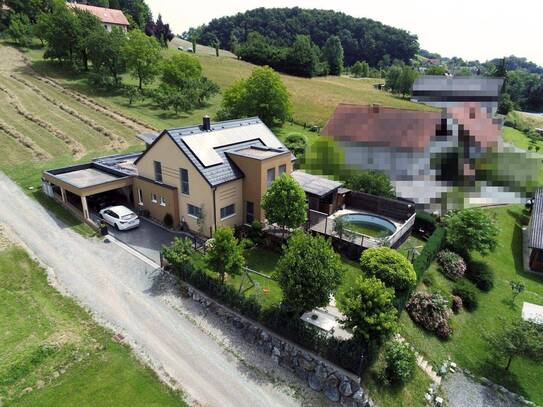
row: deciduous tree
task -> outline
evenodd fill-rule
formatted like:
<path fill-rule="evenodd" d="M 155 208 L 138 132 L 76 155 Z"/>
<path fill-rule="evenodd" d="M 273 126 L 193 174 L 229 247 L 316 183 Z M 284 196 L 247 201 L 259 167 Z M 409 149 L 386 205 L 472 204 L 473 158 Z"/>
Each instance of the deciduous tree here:
<path fill-rule="evenodd" d="M 306 196 L 304 191 L 298 183 L 290 176 L 283 174 L 273 182 L 263 197 L 261 205 L 265 212 L 267 220 L 271 223 L 275 223 L 283 228 L 283 235 L 286 228 L 298 228 L 307 220 L 307 209 Z"/>
<path fill-rule="evenodd" d="M 385 283 L 387 287 L 391 287 L 397 291 L 402 291 L 412 289 L 416 284 L 416 274 L 412 265 L 405 256 L 393 249 L 385 247 L 377 247 L 365 250 L 360 257 L 360 264 L 362 272 L 366 275 L 371 276 L 375 276 Z"/>
<path fill-rule="evenodd" d="M 344 58 L 344 54 L 342 45 L 339 37 L 335 36 L 330 36 L 327 40 L 322 50 L 323 56 L 328 65 L 329 69 L 329 73 L 332 75 L 341 75 L 343 68 Z"/>
<path fill-rule="evenodd" d="M 357 276 L 353 284 L 345 288 L 341 295 L 337 299 L 337 305 L 341 312 L 346 316 L 342 322 L 345 327 L 351 329 L 356 338 L 362 341 L 380 343 L 390 336 L 396 327 L 397 311 L 394 307 L 392 302 L 394 297 L 393 290 L 385 286 L 383 282 L 376 278 L 372 277 Z"/>
<path fill-rule="evenodd" d="M 135 29 L 129 32 L 127 41 L 123 48 L 123 50 L 126 60 L 127 66 L 133 77 L 137 78 L 139 82 L 138 86 L 141 92 L 143 85 L 149 83 L 157 76 L 159 69 L 161 56 L 160 51 L 160 45 L 154 37 L 148 37 L 141 30 Z"/>
<path fill-rule="evenodd" d="M 226 274 L 233 275 L 240 275 L 245 265 L 245 260 L 243 256 L 243 247 L 234 236 L 232 229 L 227 227 L 219 227 L 213 235 L 213 239 L 206 253 L 205 258 L 206 263 L 210 270 L 219 273 L 221 284 L 224 284 Z"/>
<path fill-rule="evenodd" d="M 329 242 L 320 236 L 312 236 L 301 231 L 297 231 L 291 235 L 279 261 L 275 272 L 278 283 L 283 292 L 284 301 L 298 314 L 320 307 L 325 306 L 329 303 L 331 296 L 341 281 L 343 268 L 339 255 L 335 253 Z"/>
<path fill-rule="evenodd" d="M 32 27 L 30 23 L 30 19 L 24 14 L 15 14 L 11 19 L 7 33 L 12 40 L 18 44 L 22 46 L 27 46 L 31 44 L 32 38 Z"/>
<path fill-rule="evenodd" d="M 488 212 L 482 209 L 472 208 L 474 209 L 466 209 L 452 212 L 445 216 L 444 220 L 447 241 L 458 253 L 464 253 L 474 250 L 485 256 L 496 249 L 498 232 L 495 220 Z"/>

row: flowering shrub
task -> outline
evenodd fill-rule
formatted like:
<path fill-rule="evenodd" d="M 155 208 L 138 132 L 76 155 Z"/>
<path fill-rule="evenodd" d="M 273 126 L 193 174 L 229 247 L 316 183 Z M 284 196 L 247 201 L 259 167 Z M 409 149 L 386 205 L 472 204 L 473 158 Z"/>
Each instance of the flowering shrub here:
<path fill-rule="evenodd" d="M 401 384 L 409 382 L 412 378 L 415 371 L 416 364 L 416 360 L 414 352 L 409 346 L 408 344 L 395 341 L 391 341 L 385 349 L 385 353 L 384 355 L 386 363 L 386 376 L 391 383 L 401 383 Z"/>
<path fill-rule="evenodd" d="M 461 279 L 464 275 L 466 271 L 466 265 L 462 257 L 453 252 L 447 250 L 443 250 L 437 254 L 437 261 L 440 267 L 440 271 L 448 278 L 454 281 Z"/>
<path fill-rule="evenodd" d="M 444 338 L 448 337 L 452 333 L 452 329 L 449 324 L 449 319 L 450 313 L 448 301 L 441 295 L 437 293 L 428 293 L 419 291 L 413 294 L 408 303 L 406 308 L 410 316 L 413 321 L 427 330 L 435 333 L 439 336 Z"/>

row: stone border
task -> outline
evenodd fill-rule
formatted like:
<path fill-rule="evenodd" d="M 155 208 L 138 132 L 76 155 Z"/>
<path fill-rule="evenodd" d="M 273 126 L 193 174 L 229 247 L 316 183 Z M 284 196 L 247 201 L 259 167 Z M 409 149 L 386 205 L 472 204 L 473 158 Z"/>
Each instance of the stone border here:
<path fill-rule="evenodd" d="M 258 324 L 242 316 L 213 300 L 181 279 L 183 289 L 188 297 L 200 304 L 240 332 L 245 341 L 256 346 L 259 351 L 265 354 L 276 364 L 293 372 L 306 383 L 308 387 L 317 392 L 323 392 L 328 399 L 345 407 L 373 407 L 374 403 L 368 396 L 366 391 L 359 385 L 359 378 L 320 358 L 310 352 L 279 336 L 270 332 Z"/>

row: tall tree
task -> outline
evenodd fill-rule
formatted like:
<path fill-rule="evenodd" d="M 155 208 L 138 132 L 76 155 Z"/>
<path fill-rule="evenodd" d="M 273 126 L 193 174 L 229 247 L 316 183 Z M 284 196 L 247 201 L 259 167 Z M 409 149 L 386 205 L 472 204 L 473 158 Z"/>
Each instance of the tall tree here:
<path fill-rule="evenodd" d="M 291 111 L 291 105 L 290 96 L 286 87 L 282 81 L 280 76 L 271 68 L 267 67 L 256 67 L 249 78 L 237 81 L 224 91 L 220 109 L 217 115 L 222 119 L 230 119 L 244 117 L 258 116 L 267 126 L 275 126 L 283 123 L 290 117 Z"/>
<path fill-rule="evenodd" d="M 309 36 L 303 35 L 298 35 L 288 52 L 287 61 L 288 72 L 298 76 L 311 77 L 315 75 L 318 59 Z"/>
<path fill-rule="evenodd" d="M 322 50 L 324 58 L 328 64 L 329 70 L 330 75 L 341 75 L 343 69 L 344 57 L 344 53 L 342 45 L 339 37 L 335 36 L 330 36 L 327 40 Z"/>
<path fill-rule="evenodd" d="M 123 30 L 119 28 L 113 28 L 111 32 L 104 30 L 97 30 L 90 34 L 87 41 L 89 56 L 94 68 L 98 71 L 104 68 L 113 78 L 116 84 L 120 83 L 120 74 L 124 72 L 126 68 L 126 61 L 123 52 L 127 39 Z"/>
<path fill-rule="evenodd" d="M 206 253 L 205 258 L 206 263 L 210 270 L 217 272 L 220 276 L 221 284 L 224 284 L 226 274 L 231 275 L 240 275 L 245 265 L 245 260 L 243 256 L 243 246 L 236 239 L 231 228 L 218 227 L 213 235 L 213 239 Z"/>
<path fill-rule="evenodd" d="M 339 255 L 332 248 L 330 242 L 319 236 L 313 236 L 297 230 L 289 239 L 288 243 L 276 267 L 275 274 L 279 285 L 283 292 L 284 301 L 299 315 L 314 308 L 326 306 L 341 280 L 343 268 Z"/>
<path fill-rule="evenodd" d="M 197 58 L 186 53 L 176 53 L 169 58 L 164 60 L 162 64 L 162 81 L 167 84 L 176 87 L 182 87 L 185 82 L 189 80 L 199 79 L 202 75 L 202 66 Z"/>
<path fill-rule="evenodd" d="M 497 245 L 498 229 L 495 220 L 489 212 L 482 209 L 470 208 L 451 212 L 444 217 L 444 221 L 447 241 L 458 253 L 465 253 L 471 251 L 476 251 L 483 255 L 485 255 L 495 250 Z"/>
<path fill-rule="evenodd" d="M 342 322 L 344 326 L 351 329 L 358 340 L 367 342 L 381 343 L 391 335 L 397 326 L 397 311 L 394 307 L 393 302 L 394 294 L 393 289 L 386 287 L 383 282 L 376 278 L 357 276 L 353 284 L 345 288 L 341 295 L 337 299 L 337 304 L 339 309 L 345 317 Z"/>
<path fill-rule="evenodd" d="M 30 23 L 30 19 L 24 14 L 18 14 L 20 13 L 14 15 L 11 19 L 7 33 L 8 35 L 13 41 L 22 46 L 28 46 L 32 41 L 32 27 Z"/>
<path fill-rule="evenodd" d="M 137 78 L 139 82 L 138 89 L 142 90 L 144 84 L 148 84 L 155 78 L 158 73 L 161 60 L 160 46 L 154 37 L 147 37 L 141 30 L 135 29 L 129 32 L 127 41 L 123 48 L 127 66 L 133 77 Z"/>
<path fill-rule="evenodd" d="M 269 222 L 278 224 L 283 230 L 283 236 L 287 227 L 293 229 L 300 227 L 307 220 L 307 209 L 306 196 L 304 191 L 298 183 L 290 176 L 283 174 L 273 182 L 264 195 L 261 205 Z"/>
<path fill-rule="evenodd" d="M 86 71 L 88 71 L 89 50 L 88 47 L 88 38 L 95 32 L 104 30 L 102 23 L 96 16 L 86 11 L 75 9 L 74 11 L 76 15 L 78 24 L 77 27 L 78 31 L 77 36 L 77 50 L 80 55 L 83 66 Z"/>

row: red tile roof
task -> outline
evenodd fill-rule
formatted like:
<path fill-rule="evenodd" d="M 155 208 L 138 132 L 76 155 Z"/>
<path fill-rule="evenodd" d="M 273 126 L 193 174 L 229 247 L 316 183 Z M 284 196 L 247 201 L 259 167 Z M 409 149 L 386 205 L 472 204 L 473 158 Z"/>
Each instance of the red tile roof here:
<path fill-rule="evenodd" d="M 104 23 L 124 26 L 128 26 L 129 22 L 121 10 L 99 7 L 87 5 L 76 3 L 67 3 L 68 6 L 74 8 L 89 12 L 94 15 L 98 18 Z"/>
<path fill-rule="evenodd" d="M 442 116 L 441 112 L 436 112 L 391 108 L 378 106 L 362 105 L 339 104 L 332 116 L 322 131 L 324 135 L 332 136 L 336 139 L 344 141 L 361 142 L 370 145 L 409 149 L 414 150 L 424 150 L 429 144 L 431 138 L 435 136 L 436 129 L 440 124 Z"/>

